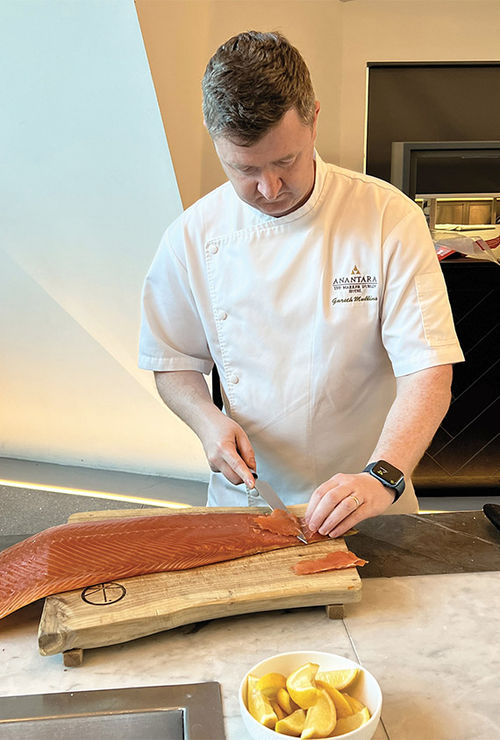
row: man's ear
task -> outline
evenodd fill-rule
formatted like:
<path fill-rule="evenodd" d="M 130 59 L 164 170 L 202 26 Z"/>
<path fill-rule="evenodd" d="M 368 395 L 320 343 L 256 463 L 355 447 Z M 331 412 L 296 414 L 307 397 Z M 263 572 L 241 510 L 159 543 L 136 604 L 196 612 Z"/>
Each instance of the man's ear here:
<path fill-rule="evenodd" d="M 315 140 L 316 136 L 317 128 L 317 123 L 319 115 L 320 109 L 320 103 L 317 99 L 315 102 L 315 111 L 312 128 L 313 137 Z"/>

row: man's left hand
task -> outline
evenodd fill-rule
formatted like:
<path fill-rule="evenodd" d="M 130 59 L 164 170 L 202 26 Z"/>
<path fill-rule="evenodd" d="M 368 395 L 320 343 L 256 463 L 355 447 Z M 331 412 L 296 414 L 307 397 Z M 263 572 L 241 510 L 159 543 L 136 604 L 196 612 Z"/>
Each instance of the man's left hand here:
<path fill-rule="evenodd" d="M 338 473 L 317 488 L 312 495 L 305 514 L 305 521 L 311 531 L 332 537 L 339 537 L 359 522 L 367 518 L 379 515 L 388 508 L 394 499 L 394 494 L 380 482 L 368 473 L 350 474 Z"/>

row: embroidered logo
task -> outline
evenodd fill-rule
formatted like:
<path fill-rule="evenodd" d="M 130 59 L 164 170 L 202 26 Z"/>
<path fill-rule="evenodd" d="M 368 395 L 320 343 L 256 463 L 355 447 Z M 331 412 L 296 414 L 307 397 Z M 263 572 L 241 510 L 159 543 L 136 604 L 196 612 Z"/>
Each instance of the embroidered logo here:
<path fill-rule="evenodd" d="M 351 303 L 363 301 L 377 301 L 378 297 L 376 294 L 378 283 L 376 276 L 366 274 L 362 274 L 357 265 L 354 265 L 349 276 L 344 276 L 334 277 L 332 284 L 332 297 L 331 301 L 332 305 L 339 303 Z"/>

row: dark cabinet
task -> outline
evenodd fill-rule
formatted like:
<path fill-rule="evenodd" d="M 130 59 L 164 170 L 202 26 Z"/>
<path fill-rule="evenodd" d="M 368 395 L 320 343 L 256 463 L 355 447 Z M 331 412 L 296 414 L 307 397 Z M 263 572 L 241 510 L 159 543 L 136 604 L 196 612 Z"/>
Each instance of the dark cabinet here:
<path fill-rule="evenodd" d="M 450 409 L 438 430 L 428 450 L 414 473 L 416 493 L 466 495 L 484 493 L 484 488 L 500 487 L 500 267 L 488 261 L 459 258 L 445 260 L 441 263 L 447 286 L 457 332 L 466 360 L 455 366 Z M 468 489 L 457 493 L 457 488 Z"/>

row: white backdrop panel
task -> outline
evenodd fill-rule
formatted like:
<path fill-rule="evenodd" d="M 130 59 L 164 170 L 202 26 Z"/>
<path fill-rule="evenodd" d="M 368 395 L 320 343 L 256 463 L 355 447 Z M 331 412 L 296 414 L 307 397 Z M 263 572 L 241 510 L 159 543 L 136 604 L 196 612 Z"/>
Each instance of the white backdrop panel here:
<path fill-rule="evenodd" d="M 2 89 L 0 203 L 0 311 L 1 455 L 6 456 L 205 479 L 207 468 L 198 440 L 158 401 L 150 375 L 138 369 L 136 359 L 142 282 L 165 227 L 181 212 L 182 207 L 133 0 L 2 0 L 0 7 L 0 80 Z"/>

